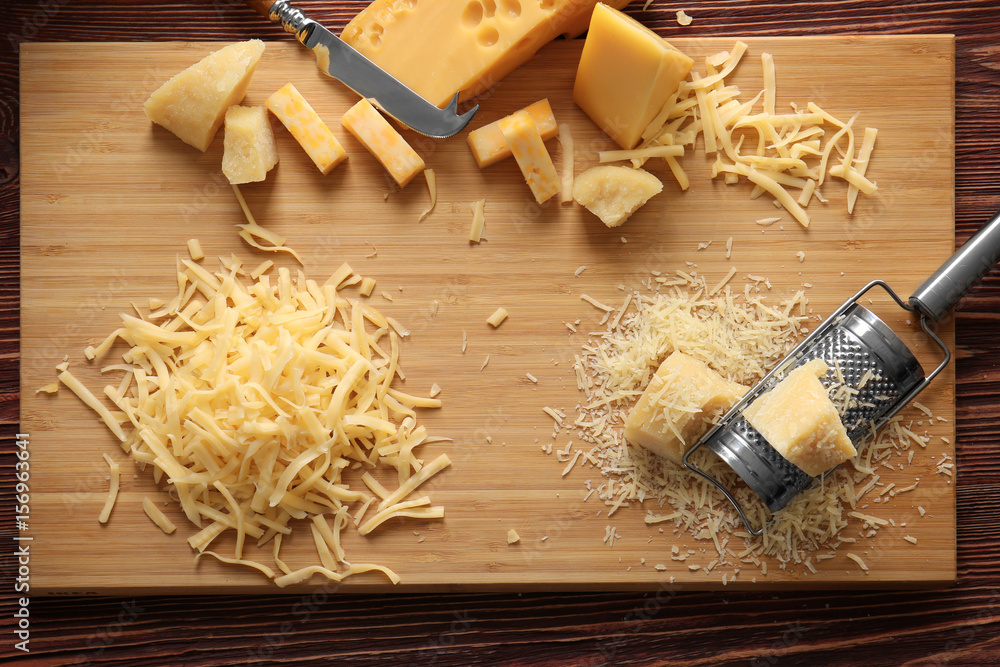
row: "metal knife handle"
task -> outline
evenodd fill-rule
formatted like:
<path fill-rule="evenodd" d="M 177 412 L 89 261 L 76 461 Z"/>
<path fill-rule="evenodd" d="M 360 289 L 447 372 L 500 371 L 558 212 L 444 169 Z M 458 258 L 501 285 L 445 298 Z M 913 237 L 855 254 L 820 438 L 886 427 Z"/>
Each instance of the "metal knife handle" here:
<path fill-rule="evenodd" d="M 303 42 L 308 36 L 314 22 L 306 16 L 304 12 L 294 7 L 285 0 L 244 0 L 248 6 L 262 16 L 274 23 L 280 24 L 286 32 L 294 34 L 299 42 Z"/>
<path fill-rule="evenodd" d="M 955 305 L 962 296 L 1000 260 L 1000 211 L 994 217 L 917 289 L 909 299 L 909 304 L 925 316 L 936 321 Z"/>

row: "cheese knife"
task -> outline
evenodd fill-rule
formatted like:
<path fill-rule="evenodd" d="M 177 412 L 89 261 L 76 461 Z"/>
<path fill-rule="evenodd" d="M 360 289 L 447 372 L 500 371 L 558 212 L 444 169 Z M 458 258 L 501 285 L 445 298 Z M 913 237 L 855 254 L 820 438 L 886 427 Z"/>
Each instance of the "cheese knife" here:
<path fill-rule="evenodd" d="M 296 39 L 315 54 L 318 68 L 326 74 L 340 81 L 404 125 L 421 134 L 436 138 L 446 138 L 458 133 L 468 124 L 478 109 L 478 105 L 460 115 L 457 113 L 458 97 L 457 92 L 446 107 L 440 108 L 430 103 L 331 32 L 285 0 L 244 0 L 247 5 L 272 22 L 282 25 L 285 31 L 295 35 Z"/>

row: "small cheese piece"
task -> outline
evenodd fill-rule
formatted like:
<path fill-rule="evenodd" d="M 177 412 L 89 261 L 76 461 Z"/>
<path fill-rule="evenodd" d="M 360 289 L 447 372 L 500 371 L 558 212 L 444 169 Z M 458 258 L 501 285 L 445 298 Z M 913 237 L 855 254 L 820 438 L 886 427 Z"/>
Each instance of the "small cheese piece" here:
<path fill-rule="evenodd" d="M 486 202 L 485 198 L 476 201 L 473 205 L 473 215 L 469 237 L 470 242 L 478 243 L 482 240 L 482 236 L 485 226 L 485 218 L 484 211 Z"/>
<path fill-rule="evenodd" d="M 292 84 L 288 83 L 265 100 L 267 107 L 283 124 L 306 152 L 323 174 L 327 174 L 336 166 L 347 158 L 347 154 L 340 143 L 312 107 Z"/>
<path fill-rule="evenodd" d="M 677 90 L 693 65 L 693 61 L 646 27 L 619 11 L 599 3 L 594 10 L 586 40 L 581 55 L 573 90 L 574 102 L 603 130 L 624 149 L 635 148 L 643 132 Z"/>
<path fill-rule="evenodd" d="M 405 140 L 378 112 L 367 99 L 363 98 L 342 115 L 341 121 L 343 125 L 385 168 L 400 187 L 405 187 L 413 178 L 424 170 L 425 164 L 423 160 L 410 146 Z"/>
<path fill-rule="evenodd" d="M 250 107 L 235 105 L 226 110 L 225 119 L 224 152 L 221 168 L 231 184 L 240 184 L 265 180 L 267 172 L 277 164 L 278 156 L 275 140 L 266 109 L 262 107 Z"/>
<path fill-rule="evenodd" d="M 498 307 L 495 311 L 487 320 L 490 325 L 495 328 L 499 326 L 508 316 L 508 311 L 502 307 Z"/>
<path fill-rule="evenodd" d="M 553 163 L 536 126 L 528 112 L 521 110 L 500 121 L 500 130 L 538 204 L 543 203 L 560 191 L 560 180 Z"/>
<path fill-rule="evenodd" d="M 187 246 L 189 254 L 192 260 L 199 261 L 205 257 L 199 238 L 192 238 L 187 241 Z"/>
<path fill-rule="evenodd" d="M 597 216 L 609 227 L 618 227 L 639 208 L 662 190 L 662 184 L 657 177 L 643 170 L 630 167 L 606 165 L 591 168 L 575 178 L 573 190 L 573 198 L 592 213 Z"/>
<path fill-rule="evenodd" d="M 510 529 L 507 534 L 507 541 L 508 545 L 517 543 L 520 539 L 519 535 L 515 529 Z"/>
<path fill-rule="evenodd" d="M 827 374 L 828 366 L 822 359 L 814 359 L 794 369 L 772 389 L 752 402 L 743 412 L 744 417 L 782 456 L 811 476 L 820 475 L 855 455 L 856 449 L 847 434 L 838 412 L 819 378 Z"/>
<path fill-rule="evenodd" d="M 543 46 L 561 34 L 575 36 L 585 31 L 597 0 L 441 0 L 425 1 L 375 0 L 350 21 L 340 35 L 343 40 L 433 104 L 444 107 L 458 91 L 462 101 L 495 87 L 502 78 L 528 60 Z M 624 7 L 629 0 L 608 0 L 614 7 Z"/>
<path fill-rule="evenodd" d="M 468 142 L 478 166 L 482 168 L 492 165 L 511 156 L 510 147 L 500 129 L 500 122 L 510 117 L 508 116 L 472 131 L 468 136 Z M 543 99 L 521 109 L 529 114 L 543 140 L 549 140 L 557 135 L 559 129 L 551 109 L 548 99 Z"/>
<path fill-rule="evenodd" d="M 144 497 L 142 503 L 143 510 L 150 519 L 167 534 L 173 533 L 176 529 L 175 524 L 156 506 L 154 502 L 147 497 Z"/>
<path fill-rule="evenodd" d="M 144 104 L 144 111 L 151 121 L 167 129 L 183 141 L 202 151 L 207 150 L 218 129 L 222 126 L 226 110 L 243 99 L 264 49 L 264 43 L 256 39 L 229 45 L 210 54 L 197 63 L 174 76 L 153 93 Z"/>
<path fill-rule="evenodd" d="M 662 362 L 638 401 L 626 418 L 624 435 L 629 441 L 642 446 L 680 465 L 684 454 L 724 414 L 747 392 L 746 387 L 726 379 L 703 362 L 676 350 Z"/>

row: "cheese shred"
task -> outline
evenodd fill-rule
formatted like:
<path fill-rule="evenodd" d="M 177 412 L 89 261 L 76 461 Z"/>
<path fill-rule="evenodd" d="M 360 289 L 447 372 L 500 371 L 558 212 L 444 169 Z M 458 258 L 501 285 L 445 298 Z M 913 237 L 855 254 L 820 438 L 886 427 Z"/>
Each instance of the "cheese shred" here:
<path fill-rule="evenodd" d="M 272 274 L 266 266 L 252 283 L 244 284 L 236 258 L 214 273 L 186 258 L 179 262 L 177 297 L 145 318 L 122 314 L 122 325 L 102 346 L 102 354 L 117 341 L 126 343 L 123 362 L 103 369 L 125 374 L 104 392 L 118 410 L 111 410 L 64 367 L 58 378 L 103 420 L 130 456 L 143 467 L 148 466 L 198 531 L 188 539 L 192 548 L 226 563 L 252 567 L 282 586 L 302 581 L 317 573 L 336 580 L 362 572 L 380 572 L 396 583 L 398 576 L 383 566 L 347 564 L 339 538 L 352 505 L 358 504 L 358 517 L 374 498 L 364 489 L 352 488 L 341 474 L 352 467 L 363 467 L 382 478 L 379 511 L 357 528 L 363 536 L 396 515 L 430 519 L 443 518 L 445 508 L 431 505 L 427 495 L 411 501 L 423 483 L 452 464 L 444 452 L 427 463 L 417 453 L 423 445 L 437 442 L 418 421 L 416 409 L 440 407 L 440 399 L 409 395 L 394 385 L 405 378 L 398 362 L 405 328 L 363 301 L 345 297 L 338 289 L 361 281 L 345 263 L 324 285 L 281 266 Z M 281 536 L 292 532 L 295 520 L 306 520 L 316 532 L 321 567 L 287 572 L 282 576 L 243 554 L 253 539 L 259 547 L 274 539 L 276 558 Z M 111 469 L 111 488 L 99 521 L 108 519 L 118 491 L 119 467 L 105 454 Z M 142 509 L 166 533 L 175 531 L 174 524 L 146 497 Z M 207 549 L 227 534 L 231 557 Z"/>

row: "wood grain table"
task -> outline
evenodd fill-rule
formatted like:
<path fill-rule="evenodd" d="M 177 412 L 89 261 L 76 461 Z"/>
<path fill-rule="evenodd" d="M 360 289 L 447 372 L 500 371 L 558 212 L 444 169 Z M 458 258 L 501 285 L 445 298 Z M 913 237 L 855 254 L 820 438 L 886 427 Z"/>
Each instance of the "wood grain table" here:
<path fill-rule="evenodd" d="M 347 596 L 322 590 L 304 596 L 220 597 L 30 598 L 25 608 L 16 589 L 19 565 L 16 544 L 14 471 L 18 410 L 19 310 L 19 195 L 18 48 L 23 41 L 122 41 L 282 39 L 281 33 L 234 0 L 193 3 L 40 1 L 3 4 L 0 29 L 0 517 L 0 659 L 33 664 L 213 665 L 222 664 L 412 664 L 416 665 L 781 664 L 1000 665 L 1000 481 L 996 480 L 1000 461 L 1000 271 L 994 270 L 956 308 L 958 582 L 944 590 L 803 592 L 474 594 Z M 678 6 L 656 0 L 644 9 L 638 1 L 627 12 L 666 37 L 861 34 L 956 34 L 956 244 L 961 244 L 1000 207 L 1000 45 L 1000 11 L 994 2 L 885 2 L 771 3 L 693 2 Z M 338 32 L 365 2 L 303 2 L 312 16 Z M 19 625 L 27 626 L 29 654 L 17 649 Z M 694 20 L 689 27 L 679 27 L 674 13 L 683 8 Z M 13 616 L 26 608 L 26 621 Z"/>

